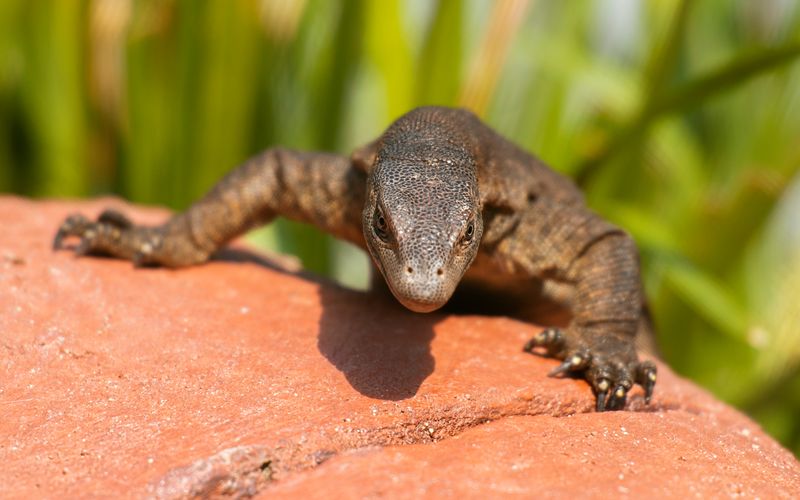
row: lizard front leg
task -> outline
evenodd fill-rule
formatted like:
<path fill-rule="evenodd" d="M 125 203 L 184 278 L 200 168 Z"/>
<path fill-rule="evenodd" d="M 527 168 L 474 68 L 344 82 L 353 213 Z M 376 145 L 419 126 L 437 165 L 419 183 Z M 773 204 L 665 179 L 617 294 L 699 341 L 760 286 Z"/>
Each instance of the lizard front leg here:
<path fill-rule="evenodd" d="M 54 249 L 61 249 L 66 238 L 77 237 L 81 241 L 76 248 L 77 254 L 105 254 L 133 261 L 137 265 L 155 264 L 171 267 L 180 267 L 204 262 L 219 248 L 235 237 L 280 215 L 303 222 L 311 223 L 332 234 L 363 246 L 360 219 L 365 189 L 363 172 L 353 168 L 348 158 L 331 154 L 297 152 L 278 148 L 270 149 L 246 162 L 223 178 L 207 195 L 184 212 L 173 217 L 162 225 L 153 227 L 137 226 L 121 213 L 106 209 L 95 222 L 79 214 L 69 216 L 58 229 L 54 241 Z"/>
<path fill-rule="evenodd" d="M 552 376 L 570 372 L 582 373 L 595 391 L 597 411 L 623 408 L 627 394 L 636 382 L 645 389 L 645 401 L 650 401 L 656 377 L 656 366 L 650 361 L 639 362 L 634 342 L 642 311 L 643 300 L 637 250 L 631 237 L 580 206 L 548 203 L 543 200 L 536 203 L 522 215 L 516 228 L 498 247 L 498 251 L 516 266 L 537 277 L 569 283 L 574 286 L 574 295 L 570 305 L 573 320 L 565 330 L 549 328 L 532 339 L 524 348 L 529 351 L 541 346 L 549 355 L 565 360 L 552 372 Z"/>

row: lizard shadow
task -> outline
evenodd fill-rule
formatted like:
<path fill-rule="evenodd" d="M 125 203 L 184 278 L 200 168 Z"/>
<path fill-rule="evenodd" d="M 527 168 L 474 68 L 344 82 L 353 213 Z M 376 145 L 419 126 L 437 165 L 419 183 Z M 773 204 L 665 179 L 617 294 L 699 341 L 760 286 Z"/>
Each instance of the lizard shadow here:
<path fill-rule="evenodd" d="M 441 313 L 419 314 L 407 310 L 394 299 L 386 287 L 375 286 L 368 292 L 348 289 L 310 272 L 283 267 L 271 258 L 247 250 L 228 247 L 216 253 L 213 259 L 231 262 L 250 263 L 316 283 L 322 308 L 320 319 L 317 345 L 321 354 L 344 375 L 349 384 L 362 395 L 376 399 L 397 401 L 414 397 L 421 385 L 434 372 L 435 364 L 430 347 L 434 334 L 434 325 L 444 317 Z"/>
<path fill-rule="evenodd" d="M 473 315 L 477 312 L 482 315 L 511 317 L 528 322 L 563 327 L 568 324 L 570 317 L 566 308 L 529 290 L 521 296 L 499 294 L 491 298 L 481 289 L 460 285 L 450 301 L 438 311 L 425 314 L 415 313 L 405 308 L 394 298 L 377 270 L 372 268 L 373 277 L 370 292 L 360 292 L 343 288 L 334 284 L 319 287 L 323 310 L 320 322 L 318 345 L 320 352 L 344 374 L 351 386 L 365 396 L 386 400 L 400 400 L 413 397 L 427 377 L 433 373 L 435 364 L 430 345 L 435 336 L 434 326 L 449 315 Z"/>
<path fill-rule="evenodd" d="M 343 374 L 351 386 L 364 396 L 376 399 L 397 401 L 414 397 L 422 384 L 435 370 L 435 361 L 431 351 L 431 343 L 435 337 L 434 326 L 448 315 L 479 314 L 510 317 L 535 324 L 565 327 L 570 319 L 569 312 L 564 306 L 540 296 L 528 289 L 527 294 L 489 297 L 483 290 L 461 285 L 448 304 L 439 312 L 420 314 L 405 309 L 393 296 L 380 276 L 372 280 L 371 290 L 367 292 L 348 289 L 315 274 L 298 269 L 296 260 L 287 270 L 285 262 L 261 255 L 244 250 L 228 248 L 216 254 L 215 259 L 237 262 L 248 262 L 282 273 L 288 274 L 317 284 L 321 307 L 317 345 L 320 353 Z"/>
<path fill-rule="evenodd" d="M 430 345 L 434 337 L 434 326 L 441 318 L 440 314 L 417 314 L 403 308 L 393 297 L 378 290 L 366 292 L 350 290 L 335 285 L 321 286 L 319 290 L 322 306 L 318 343 L 319 350 L 346 378 L 350 385 L 362 395 L 376 399 L 397 401 L 414 397 L 421 385 L 434 372 L 435 362 L 431 352 Z"/>

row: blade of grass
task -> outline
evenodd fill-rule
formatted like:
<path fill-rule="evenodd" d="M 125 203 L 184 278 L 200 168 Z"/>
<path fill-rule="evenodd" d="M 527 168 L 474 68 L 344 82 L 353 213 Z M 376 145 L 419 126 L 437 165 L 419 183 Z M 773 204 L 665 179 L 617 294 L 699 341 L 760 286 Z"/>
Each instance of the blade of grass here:
<path fill-rule="evenodd" d="M 649 212 L 642 211 L 640 207 L 633 205 L 622 205 L 611 202 L 604 207 L 603 213 L 610 221 L 629 231 L 636 241 L 640 248 L 650 248 L 657 249 L 662 252 L 668 252 L 676 255 L 680 253 L 680 241 L 666 221 Z"/>
<path fill-rule="evenodd" d="M 194 200 L 203 194 L 225 173 L 243 161 L 249 152 L 250 134 L 255 109 L 257 38 L 257 13 L 254 3 L 241 1 L 236 3 L 208 2 L 201 29 L 191 44 L 198 47 L 202 63 L 198 64 L 194 80 L 185 82 L 187 86 L 193 86 L 198 89 L 189 107 L 197 111 L 187 115 L 185 125 L 193 132 L 181 155 L 189 160 L 178 169 L 188 189 L 188 200 Z"/>
<path fill-rule="evenodd" d="M 731 90 L 755 78 L 776 70 L 794 62 L 800 55 L 800 42 L 794 42 L 779 47 L 762 49 L 757 52 L 744 55 L 737 58 L 704 76 L 698 78 L 666 94 L 653 104 L 644 120 L 651 121 L 657 117 L 667 114 L 684 112 L 696 108 L 706 101 Z"/>
<path fill-rule="evenodd" d="M 192 201 L 192 182 L 186 180 L 196 156 L 197 126 L 201 117 L 202 110 L 199 105 L 203 90 L 202 81 L 203 75 L 205 44 L 212 42 L 206 39 L 205 26 L 208 21 L 212 7 L 210 2 L 194 2 L 190 0 L 176 0 L 176 43 L 175 50 L 176 80 L 169 83 L 175 99 L 173 104 L 177 131 L 170 153 L 171 162 L 166 172 L 166 186 L 170 194 L 169 199 L 181 209 L 186 208 Z"/>
<path fill-rule="evenodd" d="M 412 105 L 413 96 L 414 70 L 408 41 L 403 30 L 400 5 L 397 0 L 386 0 L 379 2 L 370 2 L 366 3 L 365 26 L 366 51 L 372 64 L 376 67 L 381 77 L 385 91 L 384 101 L 387 105 L 387 111 L 389 119 L 393 120 L 409 110 Z"/>
<path fill-rule="evenodd" d="M 664 279 L 666 284 L 682 297 L 688 305 L 709 322 L 738 342 L 746 342 L 747 322 L 744 305 L 738 303 L 727 289 L 713 278 L 686 261 L 674 263 L 664 270 Z"/>
<path fill-rule="evenodd" d="M 28 177 L 32 180 L 31 193 L 38 196 L 79 196 L 88 194 L 87 143 L 87 131 L 82 73 L 83 63 L 82 41 L 85 28 L 82 3 L 65 1 L 52 3 L 30 2 L 24 6 L 25 62 L 22 92 L 26 114 L 31 127 L 35 157 L 35 167 Z"/>
<path fill-rule="evenodd" d="M 646 135 L 649 124 L 645 118 L 653 104 L 659 97 L 665 87 L 667 78 L 676 66 L 688 23 L 693 0 L 681 0 L 674 12 L 666 38 L 662 43 L 658 43 L 651 51 L 644 73 L 645 80 L 644 84 L 645 88 L 638 112 L 631 121 L 618 127 L 604 147 L 595 152 L 593 156 L 574 169 L 576 181 L 582 186 L 586 185 L 589 181 L 605 163 L 609 162 L 621 149 L 633 143 L 640 143 Z M 642 144 L 638 144 L 634 149 L 643 150 Z"/>
<path fill-rule="evenodd" d="M 19 40 L 20 36 L 21 0 L 11 0 L 0 3 L 0 191 L 12 191 L 16 186 L 14 171 L 19 159 L 15 157 L 15 146 L 12 137 L 18 114 L 18 105 L 17 105 L 20 74 L 22 67 L 22 55 Z"/>
<path fill-rule="evenodd" d="M 127 119 L 123 136 L 123 162 L 119 181 L 123 194 L 132 201 L 167 204 L 173 208 L 180 208 L 179 202 L 171 197 L 171 191 L 168 181 L 171 169 L 181 167 L 175 161 L 175 145 L 180 130 L 178 89 L 175 83 L 178 79 L 178 67 L 177 56 L 178 38 L 174 20 L 176 13 L 174 3 L 144 0 L 134 4 L 127 53 L 126 89 Z"/>
<path fill-rule="evenodd" d="M 459 104 L 474 111 L 477 115 L 484 116 L 500 75 L 507 54 L 514 36 L 519 29 L 530 5 L 531 0 L 509 0 L 495 3 L 485 33 L 478 50 L 471 64 L 470 69 L 459 98 Z"/>
<path fill-rule="evenodd" d="M 311 1 L 301 25 L 297 44 L 288 52 L 284 68 L 269 68 L 277 73 L 281 70 L 289 73 L 289 84 L 292 88 L 287 91 L 284 82 L 275 82 L 272 109 L 284 111 L 272 115 L 269 128 L 276 131 L 275 137 L 286 145 L 337 152 L 344 137 L 343 127 L 348 101 L 348 93 L 363 56 L 365 10 L 362 1 L 345 2 L 333 8 L 329 3 Z M 319 273 L 330 273 L 332 262 L 330 237 L 309 226 L 279 219 L 275 227 L 279 250 L 299 256 L 305 268 Z M 278 131 L 284 121 L 296 119 L 282 114 L 288 110 L 302 116 L 299 126 L 291 136 Z M 277 97 L 292 101 L 284 104 L 276 102 Z M 319 40 L 320 33 L 330 39 Z M 333 29 L 327 29 L 333 22 Z"/>
<path fill-rule="evenodd" d="M 463 2 L 459 0 L 440 0 L 433 19 L 427 32 L 421 54 L 418 61 L 416 72 L 416 100 L 418 105 L 455 105 L 462 76 L 463 25 L 464 21 Z"/>
<path fill-rule="evenodd" d="M 643 102 L 643 106 L 646 110 L 652 103 L 656 102 L 664 89 L 671 74 L 677 65 L 682 45 L 684 40 L 691 9 L 694 4 L 694 0 L 681 0 L 674 13 L 666 39 L 652 50 L 645 69 L 646 93 Z"/>
<path fill-rule="evenodd" d="M 651 123 L 664 115 L 684 112 L 699 107 L 706 102 L 751 80 L 791 64 L 800 56 L 800 43 L 793 42 L 783 46 L 759 51 L 739 57 L 721 67 L 663 94 L 663 96 L 644 108 L 642 112 L 626 125 L 622 126 L 605 147 L 592 158 L 577 169 L 576 178 L 579 184 L 585 185 L 601 166 L 630 144 L 639 141 L 646 134 Z"/>
<path fill-rule="evenodd" d="M 356 74 L 364 49 L 363 44 L 365 29 L 365 9 L 363 0 L 354 0 L 341 4 L 335 35 L 318 65 L 314 74 L 313 91 L 313 109 L 316 147 L 326 150 L 336 150 L 342 137 L 341 124 L 343 120 L 349 86 Z"/>
<path fill-rule="evenodd" d="M 707 101 L 755 78 L 794 62 L 800 54 L 800 43 L 792 42 L 780 47 L 763 49 L 758 52 L 741 56 L 718 68 L 671 90 L 662 90 L 669 74 L 666 63 L 661 67 L 657 65 L 658 57 L 653 57 L 649 74 L 650 89 L 639 113 L 627 124 L 620 127 L 615 135 L 591 158 L 575 169 L 577 182 L 582 185 L 586 185 L 599 168 L 631 143 L 640 141 L 647 134 L 651 123 L 664 115 L 683 112 L 698 107 Z M 684 0 L 679 7 L 674 27 L 664 49 L 656 52 L 661 57 L 662 51 L 665 60 L 674 66 L 679 42 L 685 29 L 689 0 Z"/>

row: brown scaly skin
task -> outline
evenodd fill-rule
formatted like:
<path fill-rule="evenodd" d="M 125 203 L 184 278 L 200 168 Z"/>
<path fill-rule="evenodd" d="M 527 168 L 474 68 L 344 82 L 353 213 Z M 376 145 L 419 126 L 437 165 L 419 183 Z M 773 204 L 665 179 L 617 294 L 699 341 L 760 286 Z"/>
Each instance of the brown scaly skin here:
<path fill-rule="evenodd" d="M 101 253 L 132 260 L 136 265 L 151 264 L 178 267 L 201 263 L 232 238 L 279 215 L 310 224 L 368 250 L 395 297 L 410 310 L 429 313 L 447 303 L 460 281 L 493 289 L 508 287 L 524 291 L 556 283 L 569 286 L 572 320 L 566 329 L 548 328 L 526 344 L 527 352 L 539 348 L 549 355 L 565 361 L 550 374 L 582 373 L 595 391 L 598 411 L 623 408 L 627 393 L 636 382 L 643 386 L 649 402 L 657 374 L 653 362 L 639 362 L 633 342 L 643 311 L 637 250 L 629 235 L 588 211 L 575 185 L 491 130 L 468 111 L 434 107 L 415 109 L 397 120 L 378 140 L 354 152 L 351 158 L 331 154 L 298 152 L 277 148 L 268 150 L 233 171 L 188 210 L 158 227 L 137 227 L 119 212 L 105 211 L 95 222 L 74 214 L 64 221 L 53 242 L 57 250 L 67 237 L 79 237 L 78 254 Z"/>

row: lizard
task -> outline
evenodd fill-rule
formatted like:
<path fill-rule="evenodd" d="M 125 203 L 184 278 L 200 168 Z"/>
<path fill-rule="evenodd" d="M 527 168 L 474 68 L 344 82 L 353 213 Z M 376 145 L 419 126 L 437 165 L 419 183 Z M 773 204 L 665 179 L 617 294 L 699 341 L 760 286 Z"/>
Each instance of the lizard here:
<path fill-rule="evenodd" d="M 279 147 L 269 148 L 232 171 L 189 208 L 157 226 L 140 226 L 118 211 L 106 210 L 94 221 L 80 214 L 69 215 L 58 228 L 53 243 L 54 250 L 64 248 L 67 239 L 78 238 L 75 254 L 104 254 L 133 261 L 136 266 L 157 265 L 175 268 L 203 263 L 232 238 L 281 216 L 310 224 L 366 250 L 392 294 L 409 310 L 424 313 L 443 307 L 458 288 L 508 292 L 524 304 L 549 295 L 564 302 L 571 315 L 566 326 L 545 328 L 524 345 L 523 350 L 563 360 L 549 375 L 584 377 L 594 391 L 596 411 L 623 409 L 634 383 L 643 386 L 645 403 L 651 401 L 657 370 L 652 360 L 640 361 L 633 341 L 644 314 L 638 251 L 631 236 L 589 210 L 577 185 L 489 127 L 469 110 L 434 106 L 417 108 L 396 119 L 380 137 L 346 156 L 331 153 L 297 151 Z"/>

